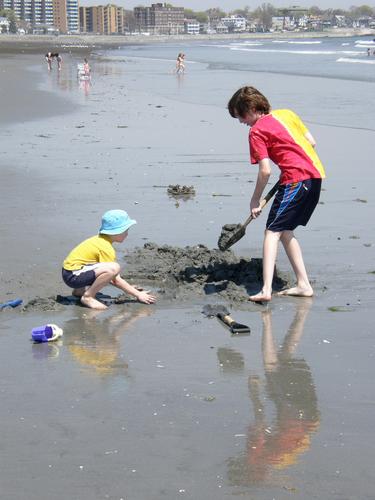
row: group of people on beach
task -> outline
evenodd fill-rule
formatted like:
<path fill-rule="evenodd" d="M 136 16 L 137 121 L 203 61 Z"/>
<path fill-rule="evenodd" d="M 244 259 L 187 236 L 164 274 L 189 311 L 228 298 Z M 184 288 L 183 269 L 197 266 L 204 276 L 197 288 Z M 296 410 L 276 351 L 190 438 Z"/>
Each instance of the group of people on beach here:
<path fill-rule="evenodd" d="M 313 291 L 304 263 L 301 248 L 293 232 L 299 225 L 306 226 L 318 203 L 321 189 L 322 180 L 325 176 L 324 168 L 315 150 L 315 140 L 303 122 L 293 111 L 286 109 L 272 110 L 268 99 L 258 90 L 250 85 L 239 89 L 229 100 L 228 109 L 230 115 L 241 123 L 249 127 L 250 163 L 258 165 L 258 175 L 254 191 L 250 200 L 250 212 L 255 219 L 262 214 L 262 196 L 271 174 L 271 160 L 281 170 L 278 189 L 267 219 L 263 245 L 263 287 L 258 293 L 249 297 L 250 302 L 267 303 L 272 299 L 272 284 L 279 242 L 281 241 L 296 276 L 296 285 L 278 293 L 282 295 L 312 297 Z M 157 299 L 151 292 L 131 285 L 122 277 L 113 244 L 122 242 L 127 238 L 129 229 L 137 223 L 123 209 L 108 210 L 103 216 L 98 234 L 87 239 L 74 248 L 63 262 L 62 277 L 65 284 L 73 289 L 73 295 L 80 297 L 82 305 L 95 309 L 104 309 L 108 307 L 96 298 L 96 294 L 106 286 L 110 284 L 146 304 L 153 304 Z"/>
<path fill-rule="evenodd" d="M 58 70 L 61 71 L 62 67 L 62 56 L 58 53 L 54 53 L 49 51 L 45 55 L 45 59 L 47 63 L 48 71 L 52 71 L 52 64 L 54 60 L 57 62 Z M 84 76 L 82 77 L 89 78 L 91 74 L 91 69 L 89 64 L 87 58 L 84 58 L 84 60 L 83 64 L 79 64 L 77 69 L 79 77 Z"/>

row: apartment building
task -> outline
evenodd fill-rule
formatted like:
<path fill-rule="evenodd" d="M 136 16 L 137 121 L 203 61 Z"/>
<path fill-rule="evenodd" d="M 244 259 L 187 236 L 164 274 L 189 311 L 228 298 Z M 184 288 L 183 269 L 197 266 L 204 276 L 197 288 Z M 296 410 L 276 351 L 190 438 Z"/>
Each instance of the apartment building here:
<path fill-rule="evenodd" d="M 78 0 L 53 0 L 53 7 L 54 19 L 53 23 L 56 29 L 57 29 L 62 33 L 79 33 L 79 5 Z"/>
<path fill-rule="evenodd" d="M 110 35 L 113 34 L 124 34 L 125 18 L 125 9 L 112 4 L 109 4 L 104 6 L 98 5 L 100 6 L 79 7 L 80 31 L 86 33 L 94 33 Z"/>
<path fill-rule="evenodd" d="M 168 35 L 184 33 L 184 7 L 174 7 L 168 4 L 156 3 L 158 4 L 152 4 L 151 7 L 134 7 L 134 13 L 137 29 L 140 31 L 148 32 L 152 34 L 166 34 Z"/>
<path fill-rule="evenodd" d="M 53 15 L 53 0 L 0 0 L 0 9 L 9 9 L 13 10 L 19 19 L 28 22 L 34 26 L 39 25 L 53 25 L 54 18 Z"/>

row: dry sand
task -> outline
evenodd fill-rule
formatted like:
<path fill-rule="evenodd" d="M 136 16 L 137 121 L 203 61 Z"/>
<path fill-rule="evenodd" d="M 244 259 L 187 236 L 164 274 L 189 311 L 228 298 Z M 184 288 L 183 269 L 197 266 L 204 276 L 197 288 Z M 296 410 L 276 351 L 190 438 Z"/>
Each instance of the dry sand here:
<path fill-rule="evenodd" d="M 372 170 L 368 155 L 373 139 L 373 131 L 317 125 L 313 129 L 329 171 L 320 207 L 308 230 L 300 233 L 316 294 L 315 299 L 276 298 L 268 308 L 249 304 L 239 306 L 213 292 L 173 299 L 156 285 L 159 303 L 149 307 L 132 302 L 114 306 L 100 314 L 75 305 L 56 305 L 52 297 L 69 293 L 60 278 L 60 265 L 67 252 L 80 240 L 95 233 L 102 213 L 109 208 L 125 208 L 138 222 L 119 254 L 126 275 L 134 269 L 131 261 L 145 242 L 181 248 L 201 244 L 214 249 L 224 222 L 244 222 L 255 172 L 248 173 L 246 141 L 224 109 L 163 98 L 152 87 L 146 92 L 136 87 L 148 74 L 145 66 L 93 60 L 94 74 L 92 86 L 78 86 L 74 69 L 81 55 L 64 56 L 63 72 L 48 74 L 41 56 L 1 57 L 1 86 L 7 89 L 7 101 L 18 103 L 19 92 L 32 107 L 23 114 L 15 104 L 15 118 L 2 114 L 0 124 L 2 180 L 0 184 L 1 236 L 1 301 L 22 297 L 26 303 L 38 297 L 35 308 L 1 311 L 0 337 L 3 341 L 0 358 L 2 458 L 0 485 L 3 498 L 93 499 L 174 500 L 181 497 L 199 500 L 237 496 L 262 500 L 270 498 L 372 498 L 371 474 L 373 449 L 371 438 L 374 412 L 372 379 L 374 350 L 373 334 L 374 232 L 373 224 Z M 233 338 L 215 319 L 209 320 L 200 313 L 204 303 L 225 302 L 238 322 L 251 325 L 251 337 Z M 259 257 L 263 228 L 256 220 L 235 248 L 236 256 Z M 58 344 L 34 345 L 29 340 L 31 328 L 49 322 L 64 328 L 64 337 Z M 185 200 L 168 196 L 168 185 L 194 185 L 196 196 Z M 167 262 L 174 271 L 183 254 L 174 253 Z M 287 261 L 281 255 L 277 267 L 287 273 Z M 160 71 L 154 79 L 176 78 Z M 182 93 L 189 80 L 176 82 Z M 253 75 L 254 83 L 260 86 L 262 75 Z M 361 175 L 353 171 L 353 165 L 361 165 Z"/>

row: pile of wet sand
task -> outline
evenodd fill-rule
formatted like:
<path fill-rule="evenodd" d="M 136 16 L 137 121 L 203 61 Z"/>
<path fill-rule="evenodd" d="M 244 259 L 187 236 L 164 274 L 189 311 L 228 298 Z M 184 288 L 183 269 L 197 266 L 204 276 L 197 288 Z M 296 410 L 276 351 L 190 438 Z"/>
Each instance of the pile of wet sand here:
<path fill-rule="evenodd" d="M 169 185 L 167 191 L 169 195 L 174 196 L 193 196 L 196 194 L 194 186 L 190 186 L 182 185 L 182 186 L 178 184 L 176 185 Z"/>
<path fill-rule="evenodd" d="M 142 247 L 138 247 L 126 254 L 125 259 L 124 278 L 135 285 L 149 286 L 154 289 L 159 298 L 168 301 L 178 300 L 191 301 L 207 296 L 211 296 L 222 301 L 233 303 L 239 303 L 247 301 L 248 295 L 258 292 L 262 285 L 262 258 L 248 259 L 237 256 L 230 250 L 224 252 L 217 249 L 210 249 L 200 244 L 192 247 L 188 246 L 183 248 L 165 245 L 159 246 L 154 243 L 147 243 Z M 20 310 L 24 312 L 37 310 L 42 311 L 55 311 L 62 310 L 65 305 L 80 305 L 79 299 L 59 295 L 55 297 L 36 297 L 31 300 Z M 273 287 L 276 291 L 281 289 L 288 284 L 287 279 L 283 277 L 275 270 Z M 111 303 L 123 304 L 129 302 L 129 296 L 121 295 L 114 299 L 109 296 L 100 294 Z"/>
<path fill-rule="evenodd" d="M 161 247 L 154 243 L 147 243 L 142 247 L 136 248 L 126 256 L 125 278 L 131 281 L 153 283 L 160 288 L 160 291 L 174 298 L 187 299 L 198 296 L 215 294 L 230 302 L 239 302 L 247 300 L 248 295 L 259 291 L 262 284 L 262 259 L 247 259 L 236 256 L 231 250 L 223 252 L 217 249 L 210 249 L 200 244 L 192 247 L 188 246 L 183 248 L 165 245 Z M 280 290 L 287 284 L 287 280 L 279 275 L 276 269 L 274 280 L 274 290 Z"/>

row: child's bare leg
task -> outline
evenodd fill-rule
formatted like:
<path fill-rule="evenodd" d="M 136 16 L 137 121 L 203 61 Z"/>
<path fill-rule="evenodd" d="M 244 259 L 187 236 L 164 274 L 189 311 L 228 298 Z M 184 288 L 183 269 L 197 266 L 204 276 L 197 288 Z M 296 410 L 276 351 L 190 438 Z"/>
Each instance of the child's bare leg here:
<path fill-rule="evenodd" d="M 86 289 L 84 293 L 81 298 L 81 303 L 88 307 L 95 309 L 100 309 L 102 310 L 107 309 L 107 306 L 102 303 L 95 298 L 96 294 L 103 288 L 109 284 L 120 271 L 120 267 L 118 263 L 113 262 L 111 263 L 102 263 L 95 268 L 96 279 L 92 285 Z"/>
<path fill-rule="evenodd" d="M 267 302 L 271 300 L 272 292 L 272 284 L 275 265 L 278 247 L 281 232 L 274 232 L 266 229 L 265 234 L 263 248 L 263 286 L 261 291 L 257 294 L 249 297 L 249 300 L 256 302 Z"/>
<path fill-rule="evenodd" d="M 297 283 L 296 286 L 279 292 L 280 295 L 287 295 L 307 297 L 311 297 L 313 294 L 313 290 L 309 281 L 304 263 L 301 249 L 299 244 L 292 231 L 282 231 L 281 240 L 285 250 L 296 276 Z"/>
<path fill-rule="evenodd" d="M 82 297 L 86 290 L 86 287 L 81 288 L 73 289 L 72 294 L 73 296 L 78 297 Z"/>

